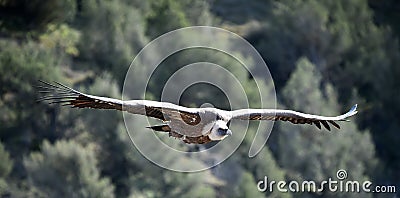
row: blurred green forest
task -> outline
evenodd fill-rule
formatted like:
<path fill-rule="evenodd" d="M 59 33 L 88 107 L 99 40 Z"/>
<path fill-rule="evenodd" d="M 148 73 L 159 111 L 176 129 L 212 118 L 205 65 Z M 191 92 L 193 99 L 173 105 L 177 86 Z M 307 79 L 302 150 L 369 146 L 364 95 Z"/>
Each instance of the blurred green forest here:
<path fill-rule="evenodd" d="M 330 177 L 336 178 L 336 170 L 345 169 L 351 179 L 360 181 L 369 180 L 375 184 L 400 186 L 400 102 L 400 50 L 399 46 L 400 26 L 400 1 L 356 0 L 277 0 L 265 1 L 225 0 L 187 1 L 169 0 L 103 0 L 0 0 L 0 193 L 2 197 L 361 197 L 394 197 L 394 194 L 320 193 L 288 193 L 270 192 L 262 193 L 257 190 L 257 182 L 267 176 L 272 180 L 300 181 L 309 180 L 322 181 Z M 225 28 L 242 36 L 256 48 L 269 66 L 277 90 L 278 107 L 326 115 L 334 115 L 344 112 L 355 103 L 359 103 L 359 113 L 348 123 L 343 123 L 341 131 L 320 131 L 314 127 L 276 123 L 266 146 L 255 158 L 248 158 L 247 153 L 252 140 L 251 136 L 246 136 L 242 145 L 229 159 L 211 170 L 188 174 L 164 170 L 148 161 L 135 149 L 126 132 L 121 113 L 114 111 L 73 109 L 35 102 L 40 96 L 35 87 L 37 80 L 57 81 L 91 94 L 120 98 L 125 75 L 133 58 L 151 40 L 171 30 L 194 25 L 207 25 Z M 236 64 L 234 60 L 226 59 L 220 60 L 214 52 L 189 50 L 166 60 L 149 83 L 149 95 L 156 100 L 159 96 L 167 76 L 186 64 L 198 61 L 214 60 L 226 66 Z M 200 86 L 192 89 L 193 94 L 185 93 L 181 103 L 187 106 L 198 106 L 208 101 L 221 108 L 229 108 L 224 95 L 214 89 Z M 263 76 L 250 76 L 243 74 L 241 80 L 250 96 L 254 95 L 253 79 L 263 79 Z M 261 69 L 255 65 L 251 68 L 256 72 Z"/>

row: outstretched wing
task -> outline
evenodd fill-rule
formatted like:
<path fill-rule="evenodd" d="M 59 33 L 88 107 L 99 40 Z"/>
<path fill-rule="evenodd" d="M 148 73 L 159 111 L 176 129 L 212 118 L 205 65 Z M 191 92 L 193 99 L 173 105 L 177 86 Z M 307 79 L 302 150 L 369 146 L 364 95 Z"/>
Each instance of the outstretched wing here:
<path fill-rule="evenodd" d="M 337 116 L 333 117 L 329 117 L 316 115 L 302 113 L 291 110 L 262 109 L 244 109 L 232 111 L 232 119 L 253 120 L 272 120 L 276 121 L 279 120 L 284 121 L 288 121 L 294 124 L 308 124 L 312 125 L 312 124 L 316 125 L 321 130 L 321 123 L 327 130 L 331 130 L 330 129 L 329 123 L 340 130 L 340 126 L 335 122 L 340 121 L 348 121 L 345 119 L 357 113 L 357 104 L 350 109 L 350 111 L 342 115 Z"/>
<path fill-rule="evenodd" d="M 170 103 L 145 100 L 140 100 L 122 101 L 122 100 L 85 94 L 57 82 L 53 84 L 46 82 L 40 81 L 42 85 L 38 86 L 41 90 L 38 92 L 47 94 L 38 100 L 41 101 L 46 101 L 52 104 L 58 103 L 64 106 L 70 106 L 74 108 L 83 108 L 106 109 L 113 109 L 122 111 L 126 111 L 130 113 L 144 115 L 166 121 L 172 119 L 179 119 L 190 125 L 195 125 L 199 123 L 201 119 L 196 109 L 183 107 Z"/>
<path fill-rule="evenodd" d="M 76 108 L 86 108 L 107 109 L 111 109 L 122 110 L 123 101 L 121 100 L 109 98 L 90 95 L 82 93 L 64 85 L 60 83 L 56 82 L 52 84 L 42 81 L 38 81 L 42 83 L 42 85 L 36 87 L 42 89 L 38 92 L 47 94 L 37 101 L 46 101 L 50 104 L 54 104 L 58 103 L 64 106 L 70 106 Z"/>

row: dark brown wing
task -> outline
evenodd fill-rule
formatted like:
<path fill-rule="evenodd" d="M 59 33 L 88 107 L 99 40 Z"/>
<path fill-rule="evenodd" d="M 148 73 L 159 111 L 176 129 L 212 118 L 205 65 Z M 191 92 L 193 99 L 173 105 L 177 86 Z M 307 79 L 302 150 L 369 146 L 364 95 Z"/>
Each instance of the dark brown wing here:
<path fill-rule="evenodd" d="M 165 121 L 171 118 L 184 120 L 183 121 L 188 124 L 193 125 L 200 123 L 201 119 L 199 115 L 195 109 L 180 106 L 169 103 L 144 100 L 138 100 L 124 101 L 117 99 L 95 96 L 82 93 L 60 83 L 56 82 L 53 84 L 47 82 L 41 81 L 41 85 L 37 87 L 42 89 L 38 92 L 47 94 L 38 100 L 41 101 L 46 101 L 52 104 L 58 103 L 64 106 L 70 106 L 74 108 L 84 108 L 107 109 L 113 109 L 122 111 L 126 111 L 130 113 L 144 115 Z"/>
<path fill-rule="evenodd" d="M 180 120 L 184 121 L 187 125 L 196 125 L 201 122 L 201 118 L 197 110 L 193 108 L 188 108 L 176 105 L 171 103 L 165 102 L 161 102 L 145 100 L 132 100 L 130 101 L 125 101 L 123 105 L 124 110 L 128 111 L 128 112 L 136 114 L 143 114 L 145 109 L 146 115 L 153 117 L 158 116 L 158 118 L 164 121 L 176 120 Z"/>
<path fill-rule="evenodd" d="M 354 115 L 357 113 L 357 105 L 354 105 L 350 110 L 350 111 L 342 115 L 333 117 L 329 117 L 309 114 L 307 114 L 290 110 L 261 109 L 244 109 L 232 111 L 232 119 L 253 120 L 271 120 L 275 121 L 279 120 L 284 121 L 288 121 L 294 124 L 308 124 L 312 125 L 312 124 L 316 125 L 321 130 L 321 123 L 327 130 L 331 130 L 330 129 L 329 123 L 340 130 L 340 126 L 335 122 L 340 121 L 346 121 L 346 117 L 347 118 Z"/>

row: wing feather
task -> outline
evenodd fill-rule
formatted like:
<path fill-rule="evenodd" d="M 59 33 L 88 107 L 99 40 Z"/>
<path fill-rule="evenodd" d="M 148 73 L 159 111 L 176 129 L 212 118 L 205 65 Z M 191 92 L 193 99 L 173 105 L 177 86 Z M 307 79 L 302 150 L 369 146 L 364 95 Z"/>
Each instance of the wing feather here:
<path fill-rule="evenodd" d="M 122 100 L 85 94 L 73 89 L 58 82 L 54 82 L 54 84 L 42 81 L 39 81 L 42 85 L 36 87 L 42 89 L 38 92 L 47 94 L 37 101 L 46 101 L 50 104 L 60 104 L 63 106 L 70 106 L 74 108 L 84 108 L 107 109 L 113 109 L 122 111 L 126 111 L 130 113 L 144 115 L 166 121 L 170 119 L 180 119 L 188 124 L 193 125 L 200 123 L 201 119 L 197 111 L 192 108 L 188 108 L 170 103 L 144 100 L 140 100 L 122 101 Z"/>
<path fill-rule="evenodd" d="M 271 120 L 275 121 L 279 120 L 284 121 L 288 121 L 294 124 L 313 124 L 320 129 L 322 128 L 321 125 L 328 130 L 332 129 L 329 124 L 339 129 L 340 129 L 340 125 L 335 122 L 342 121 L 347 121 L 346 119 L 356 114 L 357 112 L 357 103 L 347 113 L 337 116 L 330 117 L 303 113 L 291 110 L 262 109 L 244 109 L 232 111 L 232 119 L 251 120 Z"/>
<path fill-rule="evenodd" d="M 317 128 L 321 129 L 321 126 L 319 121 L 315 121 L 313 122 L 317 127 Z"/>

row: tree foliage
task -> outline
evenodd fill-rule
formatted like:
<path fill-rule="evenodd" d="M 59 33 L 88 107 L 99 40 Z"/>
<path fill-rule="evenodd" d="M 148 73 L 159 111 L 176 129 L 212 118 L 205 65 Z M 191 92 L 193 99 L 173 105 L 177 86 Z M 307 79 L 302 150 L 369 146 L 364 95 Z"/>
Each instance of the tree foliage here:
<path fill-rule="evenodd" d="M 28 177 L 33 186 L 40 190 L 40 192 L 47 197 L 57 197 L 65 195 L 69 195 L 75 197 L 114 197 L 114 187 L 108 178 L 101 178 L 99 169 L 97 167 L 97 160 L 92 148 L 87 147 L 83 147 L 73 141 L 67 141 L 61 140 L 52 145 L 46 141 L 43 143 L 41 152 L 32 153 L 24 162 L 27 169 Z"/>
<path fill-rule="evenodd" d="M 27 197 L 226 197 L 309 197 L 358 196 L 354 194 L 310 193 L 258 193 L 255 185 L 266 176 L 274 181 L 311 180 L 321 181 L 330 177 L 335 178 L 336 170 L 345 169 L 352 180 L 370 180 L 378 184 L 400 184 L 400 155 L 398 151 L 399 111 L 400 68 L 396 66 L 400 60 L 399 45 L 398 4 L 394 1 L 341 0 L 333 1 L 302 0 L 246 1 L 241 0 L 195 1 L 161 0 L 141 1 L 115 0 L 111 1 L 81 0 L 32 1 L 20 0 L 0 0 L 0 192 L 2 196 Z M 169 31 L 194 25 L 210 25 L 226 28 L 243 36 L 254 45 L 269 67 L 277 89 L 278 107 L 325 115 L 336 115 L 345 111 L 355 103 L 359 103 L 359 114 L 350 122 L 342 123 L 342 130 L 320 131 L 311 126 L 293 125 L 289 123 L 276 123 L 268 143 L 258 156 L 248 159 L 248 152 L 257 128 L 257 123 L 251 123 L 242 144 L 228 160 L 210 170 L 197 173 L 178 173 L 162 169 L 145 159 L 130 141 L 120 112 L 83 109 L 78 110 L 35 102 L 40 96 L 36 88 L 37 80 L 58 81 L 90 94 L 120 98 L 126 72 L 136 54 L 151 40 Z M 219 51 L 208 49 L 187 49 L 166 58 L 156 70 L 148 83 L 146 98 L 158 100 L 169 77 L 187 64 L 204 61 L 220 65 L 231 72 L 241 83 L 252 108 L 260 108 L 259 96 L 255 82 L 271 96 L 263 103 L 271 108 L 275 107 L 273 86 L 264 75 L 250 76 L 237 60 Z M 196 84 L 183 91 L 179 104 L 195 108 L 205 103 L 211 103 L 217 108 L 231 109 L 228 99 L 217 87 L 205 84 Z M 133 78 L 126 81 L 134 87 L 144 78 L 149 66 L 138 64 Z M 173 139 L 160 135 L 162 141 L 179 149 L 195 150 L 200 148 L 185 145 Z M 229 85 L 234 83 L 212 71 L 197 73 Z M 164 160 L 176 163 L 177 156 L 159 151 L 154 152 Z M 205 162 L 187 157 L 183 159 L 185 166 L 198 165 Z M 252 63 L 252 59 L 242 52 L 232 49 L 235 56 Z M 190 42 L 199 34 L 180 38 L 174 45 Z M 240 130 L 224 141 L 239 141 Z M 220 46 L 233 47 L 232 42 L 218 39 Z M 230 99 L 241 101 L 246 100 L 235 91 Z M 127 124 L 148 125 L 138 118 Z M 261 66 L 251 64 L 251 70 L 258 74 Z M 148 131 L 133 131 L 138 134 Z M 151 149 L 155 145 L 146 145 Z"/>
<path fill-rule="evenodd" d="M 375 149 L 370 136 L 368 132 L 359 131 L 354 123 L 347 123 L 342 125 L 341 131 L 334 130 L 332 133 L 319 133 L 315 126 L 305 126 L 301 127 L 284 124 L 280 124 L 279 141 L 278 161 L 287 172 L 290 180 L 304 181 L 314 180 L 312 181 L 321 182 L 329 177 L 336 178 L 336 172 L 342 169 L 348 172 L 348 178 L 357 181 L 361 181 L 370 180 L 373 171 L 376 167 Z M 306 59 L 303 58 L 298 61 L 295 69 L 282 91 L 287 105 L 304 112 L 322 112 L 326 114 L 330 113 L 338 114 L 339 110 L 331 111 L 338 108 L 338 106 L 335 92 L 330 84 L 321 85 L 321 74 L 317 71 L 315 66 Z M 323 196 L 328 196 L 337 197 L 338 195 L 327 192 L 323 192 Z M 347 197 L 351 196 L 358 197 L 360 194 L 344 194 L 343 197 Z M 308 159 L 306 160 L 292 160 L 294 159 Z M 353 146 L 357 144 L 357 148 Z"/>
<path fill-rule="evenodd" d="M 9 192 L 10 185 L 9 187 L 7 180 L 9 175 L 11 171 L 13 166 L 13 162 L 9 154 L 5 149 L 2 143 L 0 143 L 0 195 L 2 196 L 6 196 Z"/>

